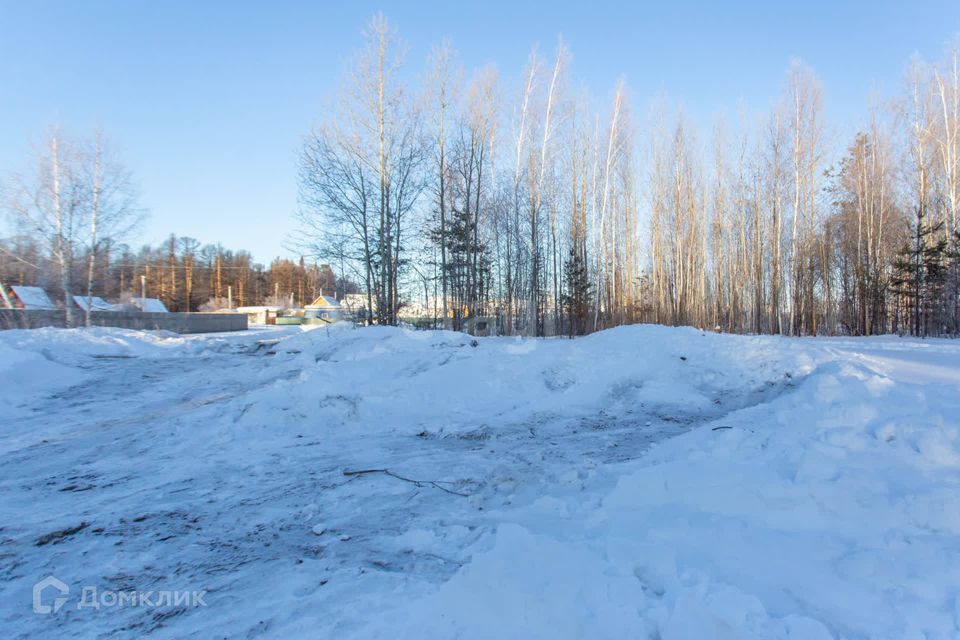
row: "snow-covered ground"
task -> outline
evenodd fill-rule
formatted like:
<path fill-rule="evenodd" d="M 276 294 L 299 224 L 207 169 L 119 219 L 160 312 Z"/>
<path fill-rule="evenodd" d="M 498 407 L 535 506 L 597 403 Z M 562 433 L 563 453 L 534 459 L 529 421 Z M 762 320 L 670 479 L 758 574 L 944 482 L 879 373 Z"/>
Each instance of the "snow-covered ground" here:
<path fill-rule="evenodd" d="M 304 332 L 295 327 L 192 337 L 114 330 L 0 331 L 0 626 L 4 637 L 553 638 L 656 638 L 662 640 L 726 638 L 958 638 L 960 622 L 960 343 L 934 340 L 739 337 L 649 326 L 624 327 L 576 340 L 473 339 L 460 334 L 337 326 Z M 33 587 L 49 575 L 70 587 L 58 612 L 34 613 Z M 157 595 L 201 592 L 199 604 Z M 136 605 L 113 596 L 152 593 Z M 42 603 L 52 604 L 57 589 L 46 590 Z"/>

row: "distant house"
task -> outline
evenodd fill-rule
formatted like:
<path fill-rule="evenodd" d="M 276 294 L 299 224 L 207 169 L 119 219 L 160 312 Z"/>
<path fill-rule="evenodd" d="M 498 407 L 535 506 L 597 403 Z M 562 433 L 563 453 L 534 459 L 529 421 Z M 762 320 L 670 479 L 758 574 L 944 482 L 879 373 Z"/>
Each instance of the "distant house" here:
<path fill-rule="evenodd" d="M 342 309 L 340 304 L 335 298 L 328 296 L 320 295 L 310 304 L 305 306 L 304 317 L 306 321 L 313 320 L 322 322 L 335 320 L 340 318 Z"/>
<path fill-rule="evenodd" d="M 39 287 L 17 285 L 8 287 L 3 296 L 5 306 L 9 308 L 31 310 L 54 310 L 57 308 L 43 289 Z"/>
<path fill-rule="evenodd" d="M 132 302 L 141 312 L 162 313 L 166 313 L 169 311 L 160 300 L 155 298 L 133 298 Z"/>
<path fill-rule="evenodd" d="M 330 296 L 320 295 L 310 304 L 305 306 L 305 309 L 333 309 L 340 310 L 340 304 L 334 297 Z"/>
<path fill-rule="evenodd" d="M 95 296 L 88 298 L 87 296 L 75 295 L 73 297 L 74 303 L 84 311 L 87 311 L 89 301 L 89 307 L 91 311 L 112 311 L 116 310 L 113 304 L 107 302 L 100 297 Z"/>
<path fill-rule="evenodd" d="M 275 319 L 283 312 L 284 308 L 279 306 L 243 306 L 232 310 L 238 313 L 242 313 L 247 315 L 249 324 L 275 324 Z"/>

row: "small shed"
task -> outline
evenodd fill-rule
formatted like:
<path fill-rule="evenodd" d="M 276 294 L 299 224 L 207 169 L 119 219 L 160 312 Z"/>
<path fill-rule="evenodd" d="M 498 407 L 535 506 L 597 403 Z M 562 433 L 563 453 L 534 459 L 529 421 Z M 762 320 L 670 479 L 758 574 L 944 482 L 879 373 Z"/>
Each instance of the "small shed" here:
<path fill-rule="evenodd" d="M 167 313 L 168 311 L 163 302 L 155 298 L 133 298 L 132 303 L 143 312 L 158 313 Z"/>
<path fill-rule="evenodd" d="M 26 286 L 22 286 L 18 285 L 9 287 L 9 293 L 4 297 L 13 308 L 17 309 L 34 310 L 55 310 L 56 307 L 42 287 Z"/>

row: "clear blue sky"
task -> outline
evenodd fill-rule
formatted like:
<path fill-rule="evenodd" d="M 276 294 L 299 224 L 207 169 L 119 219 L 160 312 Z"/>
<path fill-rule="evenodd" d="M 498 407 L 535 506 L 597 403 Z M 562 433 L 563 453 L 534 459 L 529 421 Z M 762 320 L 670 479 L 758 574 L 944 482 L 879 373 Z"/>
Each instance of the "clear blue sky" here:
<path fill-rule="evenodd" d="M 373 12 L 382 10 L 409 44 L 408 62 L 418 73 L 431 46 L 449 36 L 467 68 L 493 61 L 512 89 L 533 43 L 548 53 L 561 34 L 574 54 L 573 73 L 599 99 L 608 98 L 618 77 L 625 76 L 632 90 L 635 117 L 641 119 L 651 98 L 662 89 L 683 103 L 697 125 L 706 130 L 721 109 L 732 115 L 741 99 L 753 110 L 766 110 L 778 96 L 789 59 L 797 56 L 813 67 L 823 82 L 828 121 L 843 136 L 865 116 L 870 92 L 896 93 L 911 54 L 938 58 L 946 41 L 960 29 L 960 1 L 879 2 L 719 3 L 566 2 L 337 2 L 93 1 L 0 0 L 0 176 L 29 164 L 31 144 L 55 123 L 78 135 L 102 124 L 137 177 L 150 218 L 133 244 L 158 242 L 171 232 L 250 251 L 262 263 L 287 252 L 282 248 L 296 205 L 295 165 L 301 138 L 339 82 L 343 60 L 360 44 L 360 31 Z"/>

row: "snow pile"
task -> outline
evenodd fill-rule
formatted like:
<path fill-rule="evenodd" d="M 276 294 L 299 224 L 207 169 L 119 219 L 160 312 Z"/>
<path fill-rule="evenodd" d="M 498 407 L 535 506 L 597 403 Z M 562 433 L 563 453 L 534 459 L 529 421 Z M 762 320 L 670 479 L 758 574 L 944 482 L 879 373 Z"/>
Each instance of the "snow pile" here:
<path fill-rule="evenodd" d="M 97 370 L 110 366 L 113 359 L 145 359 L 154 360 L 212 353 L 224 343 L 241 340 L 239 336 L 217 334 L 213 336 L 186 336 L 164 331 L 138 331 L 123 329 L 92 327 L 66 330 L 53 328 L 0 331 L 0 402 L 4 402 L 7 418 L 21 417 L 42 408 L 42 401 L 56 396 L 59 392 L 92 379 Z"/>
<path fill-rule="evenodd" d="M 69 387 L 78 383 L 84 378 L 79 371 L 54 361 L 47 351 L 22 350 L 0 341 L 0 399 L 8 417 L 16 417 L 38 399 L 57 389 Z"/>
<path fill-rule="evenodd" d="M 500 525 L 490 549 L 479 552 L 467 566 L 434 593 L 360 634 L 399 629 L 398 637 L 524 638 L 649 637 L 671 640 L 702 638 L 956 638 L 960 633 L 960 444 L 957 347 L 953 344 L 874 340 L 821 349 L 806 341 L 807 350 L 825 360 L 793 392 L 732 414 L 658 446 L 636 470 L 625 474 L 600 503 L 569 516 L 573 529 L 519 512 L 504 516 L 521 522 Z"/>
<path fill-rule="evenodd" d="M 279 402 L 305 408 L 304 419 L 318 429 L 335 427 L 448 436 L 467 433 L 478 435 L 523 422 L 543 422 L 575 416 L 596 416 L 600 411 L 646 412 L 683 423 L 725 411 L 749 399 L 747 393 L 761 394 L 789 382 L 791 374 L 809 365 L 807 356 L 787 342 L 702 334 L 697 330 L 657 327 L 613 329 L 575 341 L 479 338 L 443 331 L 420 332 L 381 327 L 358 329 L 342 324 L 305 332 L 276 346 L 277 359 L 296 373 L 252 394 L 237 427 L 269 425 Z M 263 381 L 275 377 L 276 367 L 261 372 Z"/>

